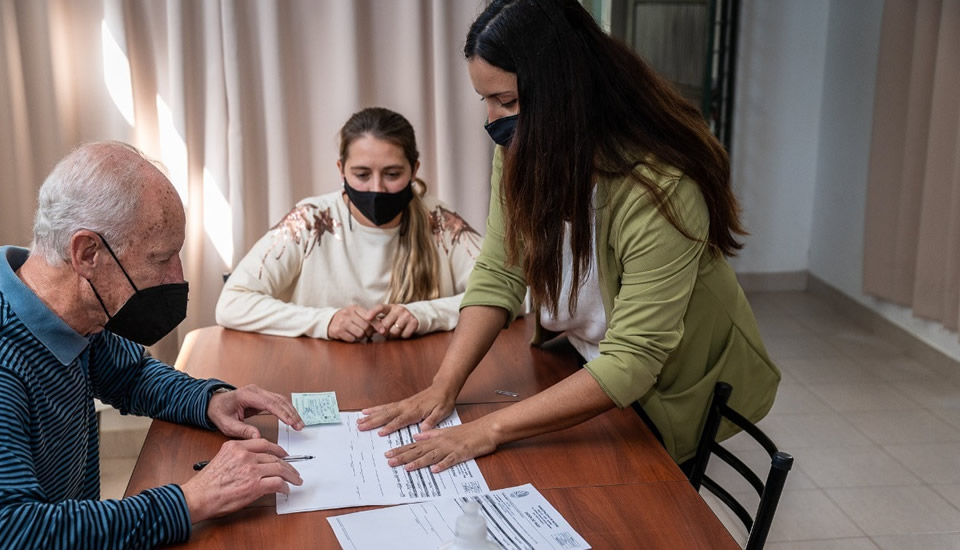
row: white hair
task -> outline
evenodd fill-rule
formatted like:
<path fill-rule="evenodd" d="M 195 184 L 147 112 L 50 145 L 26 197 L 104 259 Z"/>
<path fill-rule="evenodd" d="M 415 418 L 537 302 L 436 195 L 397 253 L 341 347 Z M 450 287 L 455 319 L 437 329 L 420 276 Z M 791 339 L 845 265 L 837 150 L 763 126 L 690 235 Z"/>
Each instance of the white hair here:
<path fill-rule="evenodd" d="M 70 240 L 77 231 L 85 229 L 99 233 L 116 254 L 121 254 L 127 240 L 136 223 L 144 185 L 141 171 L 145 163 L 154 164 L 132 145 L 114 141 L 83 143 L 59 161 L 40 188 L 37 211 L 35 215 L 31 253 L 41 256 L 51 265 L 59 265 L 70 260 Z"/>

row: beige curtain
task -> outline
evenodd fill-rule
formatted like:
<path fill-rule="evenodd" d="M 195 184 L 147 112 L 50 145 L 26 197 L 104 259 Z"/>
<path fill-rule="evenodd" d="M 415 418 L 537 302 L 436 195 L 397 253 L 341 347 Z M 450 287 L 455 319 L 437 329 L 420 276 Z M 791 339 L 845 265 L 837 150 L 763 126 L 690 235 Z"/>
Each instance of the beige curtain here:
<path fill-rule="evenodd" d="M 960 0 L 887 0 L 884 9 L 878 70 L 866 211 L 864 285 L 866 293 L 912 308 L 916 316 L 940 322 L 955 332 L 960 321 Z"/>
<path fill-rule="evenodd" d="M 132 142 L 165 164 L 187 208 L 187 238 L 182 256 L 191 291 L 187 322 L 153 351 L 171 361 L 186 331 L 214 323 L 214 308 L 222 283 L 221 277 L 271 225 L 301 198 L 338 189 L 335 134 L 348 116 L 364 106 L 379 105 L 404 113 L 416 129 L 421 156 L 421 173 L 433 193 L 454 206 L 476 227 L 482 227 L 486 212 L 492 146 L 482 127 L 486 115 L 470 83 L 461 54 L 466 28 L 482 7 L 481 0 L 243 0 L 0 0 L 3 39 L 0 72 L 6 84 L 0 95 L 0 135 L 2 202 L 0 206 L 0 243 L 27 244 L 37 188 L 55 161 L 78 142 L 95 139 L 119 139 Z"/>

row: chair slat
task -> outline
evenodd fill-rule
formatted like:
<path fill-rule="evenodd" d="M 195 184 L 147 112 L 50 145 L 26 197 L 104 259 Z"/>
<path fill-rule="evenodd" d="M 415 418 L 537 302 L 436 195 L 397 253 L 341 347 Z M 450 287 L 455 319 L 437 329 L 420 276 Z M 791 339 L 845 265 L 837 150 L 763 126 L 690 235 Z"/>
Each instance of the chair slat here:
<path fill-rule="evenodd" d="M 745 550 L 761 550 L 765 543 L 789 472 L 793 464 L 793 457 L 779 450 L 773 441 L 753 423 L 727 405 L 733 389 L 729 384 L 721 382 L 715 385 L 714 396 L 709 406 L 695 457 L 691 462 L 684 465 L 689 474 L 690 482 L 698 492 L 702 487 L 711 492 L 740 519 L 749 533 Z M 753 470 L 716 440 L 720 424 L 725 418 L 754 439 L 772 457 L 765 483 Z M 705 474 L 708 462 L 713 454 L 725 462 L 750 483 L 760 498 L 756 514 L 752 516 L 730 493 Z"/>

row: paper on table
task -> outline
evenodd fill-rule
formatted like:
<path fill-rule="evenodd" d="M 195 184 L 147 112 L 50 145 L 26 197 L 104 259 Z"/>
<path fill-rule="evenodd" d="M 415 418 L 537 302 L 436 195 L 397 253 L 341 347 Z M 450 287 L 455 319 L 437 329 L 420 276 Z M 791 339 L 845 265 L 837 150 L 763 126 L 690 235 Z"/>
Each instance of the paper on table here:
<path fill-rule="evenodd" d="M 336 423 L 341 422 L 341 418 L 335 392 L 318 392 L 314 393 L 291 393 L 292 401 L 295 408 L 300 415 L 305 425 Z"/>
<path fill-rule="evenodd" d="M 327 519 L 344 550 L 380 550 L 384 548 L 395 550 L 437 548 L 444 542 L 453 539 L 456 520 L 461 515 L 463 503 L 470 499 L 478 501 L 481 506 L 481 514 L 487 519 L 488 539 L 496 542 L 507 550 L 585 550 L 591 547 L 531 484 L 464 498 L 434 500 L 428 502 L 334 516 Z"/>
<path fill-rule="evenodd" d="M 407 473 L 402 467 L 389 467 L 384 454 L 387 450 L 413 442 L 412 435 L 419 432 L 418 426 L 414 424 L 383 437 L 377 435 L 376 430 L 362 432 L 357 429 L 357 419 L 363 416 L 358 412 L 341 412 L 343 423 L 309 426 L 298 432 L 278 421 L 278 444 L 290 454 L 306 454 L 315 456 L 313 460 L 298 463 L 294 465 L 304 481 L 302 487 L 290 486 L 290 495 L 277 494 L 277 510 L 278 514 L 356 506 L 411 503 L 443 497 L 454 497 L 487 492 L 488 487 L 474 460 L 467 461 L 435 475 L 427 467 Z M 439 429 L 461 424 L 455 410 L 448 418 L 437 425 Z"/>

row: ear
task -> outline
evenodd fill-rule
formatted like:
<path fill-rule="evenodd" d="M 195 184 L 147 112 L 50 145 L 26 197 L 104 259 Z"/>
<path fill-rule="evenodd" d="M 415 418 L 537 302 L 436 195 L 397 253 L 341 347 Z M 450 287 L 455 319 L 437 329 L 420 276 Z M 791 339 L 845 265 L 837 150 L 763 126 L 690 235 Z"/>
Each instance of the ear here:
<path fill-rule="evenodd" d="M 93 277 L 97 263 L 100 258 L 100 252 L 102 248 L 100 239 L 94 232 L 87 230 L 79 230 L 71 236 L 68 249 L 69 253 L 70 262 L 74 270 L 82 277 L 89 279 Z"/>
<path fill-rule="evenodd" d="M 341 179 L 345 179 L 344 168 L 342 162 L 338 159 L 336 163 L 338 171 L 341 175 Z"/>
<path fill-rule="evenodd" d="M 420 160 L 416 161 L 412 168 L 412 172 L 411 179 L 416 179 L 418 171 L 420 167 Z"/>

